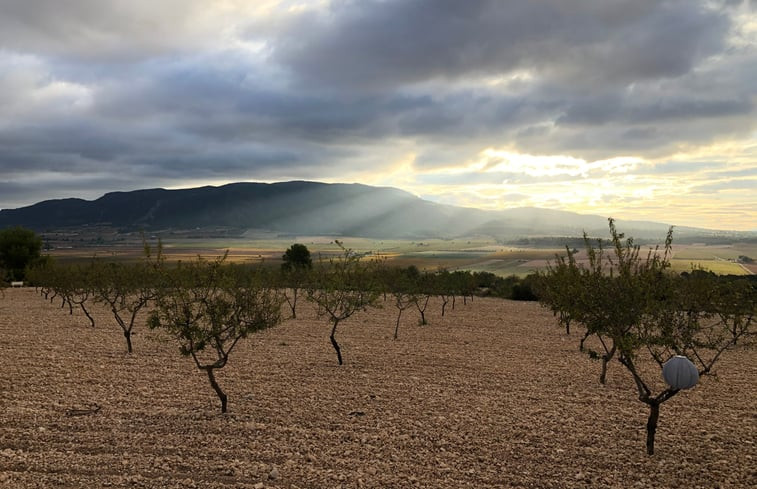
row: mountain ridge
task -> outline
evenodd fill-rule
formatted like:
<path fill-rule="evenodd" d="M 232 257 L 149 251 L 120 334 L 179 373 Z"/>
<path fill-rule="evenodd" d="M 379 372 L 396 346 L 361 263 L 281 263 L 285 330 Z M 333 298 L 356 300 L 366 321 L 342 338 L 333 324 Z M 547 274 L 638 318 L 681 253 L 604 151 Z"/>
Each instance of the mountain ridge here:
<path fill-rule="evenodd" d="M 124 229 L 197 228 L 220 226 L 244 229 L 265 229 L 278 233 L 420 239 L 425 238 L 448 238 L 480 234 L 502 239 L 531 236 L 579 236 L 583 233 L 605 236 L 607 232 L 607 218 L 597 215 L 585 215 L 567 211 L 530 207 L 502 210 L 486 210 L 435 203 L 394 187 L 378 187 L 355 183 L 327 183 L 296 180 L 276 183 L 245 182 L 171 190 L 157 188 L 110 192 L 94 200 L 71 198 L 48 200 L 21 208 L 0 210 L 0 227 L 20 225 L 39 231 L 61 228 L 105 224 Z M 618 219 L 618 229 L 628 235 L 641 238 L 659 238 L 667 232 L 669 224 Z M 676 235 L 695 235 L 710 236 L 725 233 L 753 236 L 757 233 L 732 232 L 686 227 L 676 227 Z"/>

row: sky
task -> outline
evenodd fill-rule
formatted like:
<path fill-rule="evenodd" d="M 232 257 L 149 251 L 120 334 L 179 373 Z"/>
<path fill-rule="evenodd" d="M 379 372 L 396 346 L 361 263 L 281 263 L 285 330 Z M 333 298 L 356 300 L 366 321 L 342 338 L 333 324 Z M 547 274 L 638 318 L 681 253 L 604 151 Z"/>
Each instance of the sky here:
<path fill-rule="evenodd" d="M 145 188 L 181 188 L 244 181 L 316 180 L 397 187 L 434 202 L 489 209 L 531 206 L 716 229 L 757 230 L 757 6 L 753 1 L 699 0 L 311 0 L 0 0 L 0 208 L 15 208 L 48 199 L 71 197 L 94 199 L 107 192 Z"/>

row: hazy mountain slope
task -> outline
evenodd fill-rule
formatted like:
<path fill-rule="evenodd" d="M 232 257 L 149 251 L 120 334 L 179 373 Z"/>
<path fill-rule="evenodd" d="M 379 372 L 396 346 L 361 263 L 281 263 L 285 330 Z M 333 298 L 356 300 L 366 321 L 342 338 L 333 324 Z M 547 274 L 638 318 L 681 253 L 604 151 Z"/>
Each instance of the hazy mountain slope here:
<path fill-rule="evenodd" d="M 523 208 L 500 211 L 488 211 L 437 204 L 419 198 L 398 189 L 357 184 L 328 184 L 313 182 L 294 181 L 270 184 L 244 183 L 176 190 L 153 189 L 109 193 L 96 200 L 66 199 L 45 201 L 27 207 L 0 211 L 0 227 L 21 225 L 40 231 L 64 227 L 103 224 L 132 229 L 188 228 L 222 226 L 244 229 L 254 228 L 289 234 L 304 234 L 407 238 L 451 237 L 482 233 L 504 239 L 522 236 L 578 236 L 585 230 L 591 235 L 607 235 L 607 221 L 605 217 L 534 208 Z M 618 221 L 619 228 L 628 234 L 638 237 L 661 237 L 667 229 L 667 224 L 627 221 Z M 681 228 L 677 234 L 690 232 L 703 233 L 707 231 Z"/>

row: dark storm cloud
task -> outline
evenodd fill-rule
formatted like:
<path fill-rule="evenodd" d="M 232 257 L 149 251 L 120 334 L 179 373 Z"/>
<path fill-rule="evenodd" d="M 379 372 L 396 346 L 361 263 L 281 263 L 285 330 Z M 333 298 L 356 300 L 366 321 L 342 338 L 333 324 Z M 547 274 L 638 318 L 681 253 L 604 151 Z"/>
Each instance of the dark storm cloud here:
<path fill-rule="evenodd" d="M 621 99 L 616 96 L 591 98 L 577 101 L 566 110 L 565 114 L 557 119 L 557 123 L 569 125 L 573 124 L 596 125 L 618 122 L 633 124 L 644 124 L 652 122 L 662 122 L 670 120 L 684 120 L 694 118 L 713 118 L 750 114 L 754 108 L 752 103 L 748 98 L 704 100 L 698 97 L 678 98 L 672 97 L 661 100 L 645 101 L 638 101 L 630 99 Z"/>
<path fill-rule="evenodd" d="M 3 161 L 7 161 L 10 154 L 17 154 L 20 158 L 24 155 L 42 154 L 53 155 L 74 155 L 84 160 L 106 162 L 114 159 L 123 154 L 135 151 L 138 143 L 129 141 L 128 137 L 120 137 L 104 128 L 88 122 L 80 122 L 66 121 L 65 123 L 34 125 L 23 125 L 0 132 L 0 150 L 3 154 Z M 29 166 L 32 161 L 26 160 L 24 168 L 35 169 Z"/>
<path fill-rule="evenodd" d="M 308 83 L 337 85 L 351 89 L 388 87 L 436 78 L 456 79 L 464 76 L 507 73 L 523 69 L 592 82 L 596 80 L 623 83 L 635 80 L 676 76 L 686 73 L 698 60 L 721 49 L 729 26 L 728 17 L 715 10 L 706 9 L 700 4 L 684 0 L 661 2 L 655 0 L 598 2 L 585 0 L 556 0 L 532 2 L 493 0 L 429 0 L 383 1 L 335 1 L 327 12 L 309 12 L 284 22 L 284 28 L 272 41 L 274 58 L 288 66 Z"/>

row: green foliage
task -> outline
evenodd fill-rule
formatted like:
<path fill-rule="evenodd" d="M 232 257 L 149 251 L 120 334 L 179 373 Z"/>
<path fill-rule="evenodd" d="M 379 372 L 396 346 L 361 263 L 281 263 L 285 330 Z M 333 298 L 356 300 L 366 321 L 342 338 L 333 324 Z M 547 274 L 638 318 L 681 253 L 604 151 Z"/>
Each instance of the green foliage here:
<path fill-rule="evenodd" d="M 0 270 L 5 270 L 5 279 L 9 281 L 19 281 L 25 279 L 25 272 L 26 268 L 33 265 L 41 258 L 42 240 L 34 231 L 18 226 L 0 230 Z"/>
<path fill-rule="evenodd" d="M 538 291 L 538 278 L 536 274 L 531 274 L 522 279 L 515 277 L 517 280 L 512 285 L 509 297 L 511 300 L 524 301 L 536 301 L 539 299 L 537 289 Z"/>
<path fill-rule="evenodd" d="M 270 278 L 264 270 L 252 271 L 224 263 L 226 255 L 210 261 L 199 258 L 187 263 L 181 263 L 174 269 L 160 268 L 161 284 L 156 297 L 156 305 L 148 320 L 149 328 L 160 328 L 178 341 L 181 354 L 192 357 L 198 369 L 206 371 L 211 385 L 221 400 L 221 411 L 226 413 L 227 397 L 215 381 L 214 370 L 226 366 L 230 354 L 239 341 L 251 334 L 277 325 L 281 319 L 282 297 L 271 284 Z"/>
<path fill-rule="evenodd" d="M 282 257 L 283 261 L 282 266 L 282 270 L 287 271 L 291 271 L 307 269 L 312 269 L 312 261 L 311 254 L 306 245 L 297 243 L 295 243 L 288 248 Z"/>

